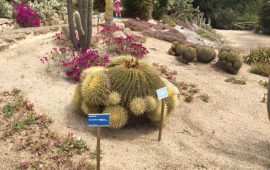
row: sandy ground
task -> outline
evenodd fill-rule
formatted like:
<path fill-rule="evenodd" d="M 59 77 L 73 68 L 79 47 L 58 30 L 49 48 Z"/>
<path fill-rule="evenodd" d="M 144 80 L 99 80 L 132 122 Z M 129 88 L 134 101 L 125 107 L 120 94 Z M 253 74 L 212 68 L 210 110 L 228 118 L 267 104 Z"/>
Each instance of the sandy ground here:
<path fill-rule="evenodd" d="M 251 31 L 244 31 L 226 30 L 216 30 L 218 33 L 222 35 L 229 44 L 238 49 L 242 51 L 249 50 L 250 48 L 265 47 L 265 46 L 270 47 L 270 36 L 266 36 L 261 34 L 257 34 Z"/>
<path fill-rule="evenodd" d="M 149 63 L 158 62 L 178 71 L 178 79 L 183 81 L 196 83 L 200 90 L 210 95 L 211 99 L 207 104 L 196 98 L 191 105 L 180 100 L 180 106 L 169 119 L 169 123 L 164 129 L 161 143 L 157 141 L 158 131 L 148 127 L 139 127 L 114 131 L 107 129 L 102 129 L 102 156 L 101 169 L 108 170 L 169 170 L 192 169 L 270 169 L 270 124 L 267 116 L 266 105 L 261 101 L 266 90 L 257 83 L 261 80 L 266 81 L 266 78 L 249 73 L 249 66 L 244 65 L 237 77 L 244 77 L 248 83 L 242 86 L 224 82 L 229 75 L 217 69 L 213 65 L 193 64 L 187 65 L 179 64 L 173 56 L 166 55 L 171 44 L 148 37 L 146 44 L 150 49 L 150 55 L 143 60 Z M 87 127 L 85 117 L 71 113 L 70 103 L 75 84 L 67 81 L 61 77 L 49 75 L 46 71 L 46 66 L 39 61 L 40 57 L 50 50 L 54 46 L 50 43 L 51 35 L 45 35 L 22 41 L 12 48 L 0 54 L 0 90 L 8 90 L 15 87 L 20 88 L 35 105 L 36 110 L 40 113 L 48 114 L 54 121 L 52 128 L 64 134 L 72 132 L 86 140 L 90 147 L 95 148 L 96 141 L 95 130 Z M 1 153 L 5 153 L 4 157 L 0 155 L 0 169 L 13 169 L 13 161 L 7 159 L 13 159 L 12 150 L 0 147 Z M 266 43 L 262 40 L 261 44 Z"/>

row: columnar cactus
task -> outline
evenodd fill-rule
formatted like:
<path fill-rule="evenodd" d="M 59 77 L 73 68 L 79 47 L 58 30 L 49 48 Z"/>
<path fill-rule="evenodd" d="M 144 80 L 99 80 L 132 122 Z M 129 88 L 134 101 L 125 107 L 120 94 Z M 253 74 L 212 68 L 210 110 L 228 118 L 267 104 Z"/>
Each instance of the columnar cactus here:
<path fill-rule="evenodd" d="M 110 24 L 112 24 L 113 18 L 113 7 L 114 1 L 112 0 L 106 0 L 105 15 L 105 23 L 109 25 Z"/>
<path fill-rule="evenodd" d="M 78 4 L 78 9 L 79 10 L 74 13 L 73 14 L 73 9 L 72 0 L 67 0 L 67 4 L 68 20 L 69 28 L 67 32 L 67 28 L 63 27 L 63 30 L 68 39 L 69 37 L 75 49 L 84 49 L 89 47 L 91 43 L 92 33 L 92 22 L 93 4 L 93 0 L 77 0 Z M 77 29 L 79 37 L 79 41 L 77 38 L 75 30 Z M 75 18 L 75 23 L 74 21 Z M 75 26 L 76 23 L 76 28 Z M 68 33 L 69 35 L 66 34 Z"/>

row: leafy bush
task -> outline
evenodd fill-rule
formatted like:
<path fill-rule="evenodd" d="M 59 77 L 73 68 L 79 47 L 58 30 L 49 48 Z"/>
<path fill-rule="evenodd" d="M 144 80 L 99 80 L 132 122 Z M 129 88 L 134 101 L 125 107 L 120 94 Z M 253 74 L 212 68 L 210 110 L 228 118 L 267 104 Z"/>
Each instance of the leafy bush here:
<path fill-rule="evenodd" d="M 206 29 L 208 30 L 204 29 L 201 28 L 199 29 L 195 32 L 203 38 L 210 39 L 208 40 L 215 41 L 219 41 L 222 37 L 222 36 L 218 34 L 213 30 L 211 29 Z"/>
<path fill-rule="evenodd" d="M 23 27 L 39 27 L 40 25 L 40 20 L 37 13 L 30 7 L 26 4 L 22 3 L 21 4 L 17 4 L 16 7 L 17 14 L 16 15 L 16 19 L 19 25 Z"/>
<path fill-rule="evenodd" d="M 232 84 L 245 85 L 246 83 L 247 82 L 243 79 L 237 79 L 234 77 L 230 77 L 226 79 L 225 82 L 231 82 Z"/>
<path fill-rule="evenodd" d="M 265 47 L 261 47 L 256 49 L 251 50 L 249 55 L 244 57 L 244 62 L 246 62 L 248 64 L 254 64 L 258 63 L 263 64 L 263 63 L 268 64 L 266 63 L 270 64 L 270 48 Z"/>
<path fill-rule="evenodd" d="M 199 9 L 193 7 L 193 0 L 169 0 L 169 8 L 168 12 L 170 16 L 174 17 L 175 19 L 182 20 L 187 20 L 191 21 L 193 19 L 194 13 L 200 12 L 199 11 Z"/>
<path fill-rule="evenodd" d="M 209 63 L 215 59 L 216 55 L 216 53 L 214 49 L 205 47 L 201 47 L 203 48 L 199 48 L 197 51 L 197 57 L 198 61 L 205 63 Z"/>
<path fill-rule="evenodd" d="M 256 64 L 252 64 L 251 67 L 251 73 L 258 74 L 258 75 L 267 76 L 267 77 L 270 76 L 270 65 L 268 64 L 258 63 Z"/>
<path fill-rule="evenodd" d="M 125 9 L 125 14 L 129 17 L 138 17 L 143 20 L 147 20 L 151 18 L 152 16 L 153 9 L 153 5 L 154 5 L 152 0 L 124 0 L 123 5 Z"/>
<path fill-rule="evenodd" d="M 163 18 L 166 13 L 168 9 L 169 4 L 169 0 L 159 0 L 157 1 L 156 1 L 155 5 L 154 3 L 153 17 L 155 20 L 159 20 Z"/>
<path fill-rule="evenodd" d="M 263 28 L 263 32 L 266 33 L 270 34 L 270 16 L 269 18 L 270 10 L 270 1 L 268 0 L 269 1 L 265 1 L 265 3 L 262 8 L 260 12 L 260 24 L 261 24 Z"/>
<path fill-rule="evenodd" d="M 233 51 L 227 51 L 223 49 L 221 49 L 221 51 L 218 56 L 219 58 L 218 62 L 217 64 L 224 70 L 229 73 L 235 74 L 239 71 L 243 64 L 240 58 L 239 54 Z"/>
<path fill-rule="evenodd" d="M 50 64 L 52 62 L 53 65 L 55 65 L 59 67 L 65 72 L 67 76 L 75 80 L 75 81 L 79 81 L 80 80 L 80 76 L 83 70 L 89 68 L 93 66 L 106 66 L 110 61 L 110 59 L 108 55 L 101 56 L 97 51 L 89 49 L 84 50 L 82 53 L 79 53 L 70 48 L 53 48 L 53 50 L 47 55 L 41 58 L 41 62 Z"/>
<path fill-rule="evenodd" d="M 32 1 L 28 1 L 27 4 L 38 13 L 39 17 L 43 20 L 41 21 L 45 21 L 53 16 L 54 13 L 64 13 L 66 9 L 65 8 L 66 3 L 62 2 L 58 0 L 34 0 Z"/>
<path fill-rule="evenodd" d="M 177 25 L 175 21 L 172 19 L 168 17 L 163 17 L 162 22 L 164 24 L 166 24 L 172 27 L 175 27 Z"/>
<path fill-rule="evenodd" d="M 1 8 L 0 13 L 0 18 L 12 18 L 12 14 L 13 8 L 12 6 L 8 1 L 4 0 L 0 0 L 0 10 Z"/>

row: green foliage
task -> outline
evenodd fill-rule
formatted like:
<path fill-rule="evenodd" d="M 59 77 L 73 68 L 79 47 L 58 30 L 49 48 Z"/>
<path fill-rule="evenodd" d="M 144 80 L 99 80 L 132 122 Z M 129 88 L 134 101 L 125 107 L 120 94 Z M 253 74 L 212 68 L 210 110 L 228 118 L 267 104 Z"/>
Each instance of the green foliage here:
<path fill-rule="evenodd" d="M 226 79 L 225 82 L 231 82 L 232 84 L 245 85 L 246 83 L 247 82 L 243 79 L 237 79 L 234 77 L 230 77 Z"/>
<path fill-rule="evenodd" d="M 222 37 L 221 35 L 217 34 L 214 30 L 210 29 L 203 29 L 201 28 L 199 29 L 195 32 L 203 38 L 210 39 L 208 40 L 215 41 L 220 41 Z"/>
<path fill-rule="evenodd" d="M 197 51 L 197 57 L 198 61 L 205 63 L 209 63 L 215 59 L 216 55 L 216 53 L 214 49 L 206 47 L 201 47 L 203 48 L 199 48 Z"/>
<path fill-rule="evenodd" d="M 270 64 L 270 48 L 266 47 L 262 47 L 255 49 L 251 50 L 249 55 L 244 57 L 244 62 L 246 62 L 248 64 L 254 64 L 258 63 L 263 64 Z"/>
<path fill-rule="evenodd" d="M 62 2 L 58 0 L 31 0 L 33 1 L 29 1 L 26 3 L 38 13 L 42 20 L 43 21 L 45 21 L 52 17 L 54 14 L 55 13 L 64 13 L 65 11 L 65 3 Z"/>
<path fill-rule="evenodd" d="M 250 69 L 251 73 L 252 73 L 264 76 L 270 76 L 270 65 L 268 64 L 258 63 L 256 64 L 252 64 L 251 67 L 251 71 Z"/>
<path fill-rule="evenodd" d="M 177 25 L 175 21 L 172 19 L 168 17 L 163 17 L 162 22 L 164 24 L 166 24 L 172 27 L 175 27 Z"/>
<path fill-rule="evenodd" d="M 269 34 L 270 34 L 270 1 L 268 0 L 266 1 L 265 1 L 264 5 L 263 5 L 259 15 L 260 16 L 259 21 L 260 19 L 260 23 L 263 28 L 263 32 Z"/>
<path fill-rule="evenodd" d="M 16 104 L 12 103 L 9 103 L 5 105 L 2 110 L 3 114 L 4 117 L 7 118 L 11 117 L 13 115 L 16 110 Z"/>
<path fill-rule="evenodd" d="M 193 95 L 189 93 L 185 96 L 184 102 L 185 101 L 189 103 L 191 103 L 193 100 Z"/>
<path fill-rule="evenodd" d="M 153 18 L 157 20 L 159 20 L 163 18 L 167 11 L 169 3 L 169 0 L 158 0 L 157 3 L 154 4 Z"/>
<path fill-rule="evenodd" d="M 258 11 L 260 10 L 262 3 L 263 0 L 209 0 L 205 1 L 199 0 L 194 0 L 194 2 L 193 3 L 195 7 L 199 6 L 200 10 L 201 11 L 205 13 L 205 17 L 211 17 L 212 21 L 212 25 L 216 28 L 228 28 L 230 27 L 232 22 L 256 22 L 258 18 Z"/>
<path fill-rule="evenodd" d="M 105 0 L 94 0 L 94 10 L 100 12 L 104 12 L 105 11 L 105 7 L 106 5 Z"/>
<path fill-rule="evenodd" d="M 125 12 L 126 15 L 130 17 L 138 17 L 143 20 L 150 20 L 148 19 L 152 18 L 153 7 L 154 5 L 152 0 L 124 0 L 123 4 L 126 11 Z"/>
<path fill-rule="evenodd" d="M 204 93 L 205 94 L 201 94 L 199 97 L 202 101 L 207 102 L 208 102 L 210 98 L 209 95 Z"/>
<path fill-rule="evenodd" d="M 176 19 L 185 21 L 186 20 L 192 21 L 191 20 L 193 19 L 194 13 L 200 12 L 198 8 L 194 8 L 193 4 L 193 0 L 169 0 L 169 9 L 168 11 L 169 15 L 170 15 Z"/>
<path fill-rule="evenodd" d="M 240 58 L 239 54 L 233 51 L 225 51 L 225 49 L 222 49 L 218 57 L 219 57 L 218 64 L 222 69 L 229 73 L 235 74 L 239 71 L 243 64 Z"/>
<path fill-rule="evenodd" d="M 192 47 L 186 47 L 185 49 L 184 47 L 183 56 L 183 60 L 184 60 L 189 63 L 190 62 L 194 61 L 196 57 L 197 53 L 196 55 L 196 49 Z"/>
<path fill-rule="evenodd" d="M 6 0 L 0 0 L 0 18 L 12 18 L 13 10 L 13 8 L 11 4 Z"/>

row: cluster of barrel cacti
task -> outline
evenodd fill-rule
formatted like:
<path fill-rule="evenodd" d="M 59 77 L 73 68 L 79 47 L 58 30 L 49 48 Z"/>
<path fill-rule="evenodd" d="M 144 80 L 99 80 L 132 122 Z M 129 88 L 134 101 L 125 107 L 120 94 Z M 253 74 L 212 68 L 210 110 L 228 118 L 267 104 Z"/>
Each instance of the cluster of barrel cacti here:
<path fill-rule="evenodd" d="M 130 56 L 123 56 L 113 62 L 107 68 L 93 67 L 85 70 L 81 76 L 80 84 L 76 87 L 72 101 L 73 109 L 77 112 L 83 113 L 85 115 L 93 113 L 109 113 L 111 116 L 110 122 L 111 124 L 110 128 L 121 128 L 128 124 L 128 122 L 139 123 L 142 121 L 149 121 L 156 123 L 160 121 L 161 117 L 161 101 L 157 100 L 156 94 L 156 90 L 165 86 L 168 88 L 169 96 L 165 101 L 165 115 L 167 116 L 177 107 L 178 103 L 179 90 L 175 86 L 165 79 L 161 78 L 150 65 L 145 64 Z"/>
<path fill-rule="evenodd" d="M 218 65 L 224 70 L 229 73 L 235 74 L 239 71 L 243 64 L 238 53 L 234 51 L 231 47 L 225 46 L 226 47 L 222 47 L 219 53 L 218 58 Z"/>
<path fill-rule="evenodd" d="M 197 59 L 200 62 L 205 63 L 209 63 L 215 59 L 216 55 L 216 53 L 214 49 L 197 45 L 186 45 L 176 41 L 175 43 L 174 41 L 169 51 L 169 54 L 172 55 L 176 56 L 177 59 L 181 61 L 183 61 L 187 63 L 191 62 Z"/>
<path fill-rule="evenodd" d="M 73 13 L 73 7 L 72 0 L 67 0 L 67 4 L 68 22 L 68 27 L 63 27 L 62 29 L 66 37 L 70 39 L 75 49 L 85 49 L 90 47 L 92 35 L 92 22 L 93 4 L 93 0 L 77 0 L 78 7 L 78 11 L 77 11 Z M 77 37 L 76 31 L 77 30 L 78 35 Z"/>

